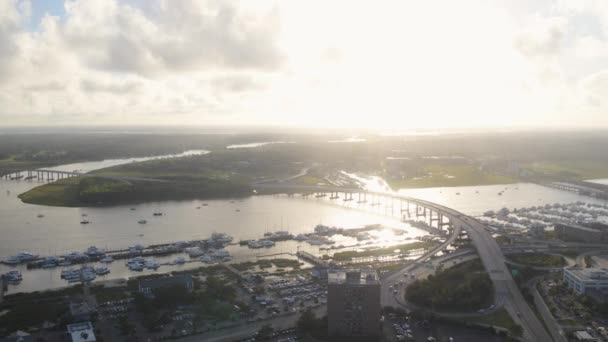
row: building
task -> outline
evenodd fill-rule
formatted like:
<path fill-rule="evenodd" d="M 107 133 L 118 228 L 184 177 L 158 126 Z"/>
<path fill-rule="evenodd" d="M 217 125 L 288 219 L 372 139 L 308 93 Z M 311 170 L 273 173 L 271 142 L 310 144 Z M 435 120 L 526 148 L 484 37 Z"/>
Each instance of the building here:
<path fill-rule="evenodd" d="M 578 341 L 593 342 L 598 341 L 586 331 L 577 331 L 573 333 L 575 340 Z"/>
<path fill-rule="evenodd" d="M 335 335 L 355 337 L 366 337 L 379 336 L 381 332 L 381 299 L 381 287 L 376 270 L 333 270 L 328 272 L 328 329 L 330 335 Z"/>
<path fill-rule="evenodd" d="M 572 224 L 568 224 L 557 223 L 555 226 L 556 237 L 564 241 L 574 242 L 595 243 L 608 242 L 608 230 L 604 229 Z"/>
<path fill-rule="evenodd" d="M 191 275 L 187 274 L 188 275 L 179 275 L 166 277 L 156 278 L 141 280 L 139 283 L 139 292 L 147 296 L 152 296 L 155 290 L 162 288 L 177 286 L 183 286 L 190 293 L 193 289 L 193 281 Z"/>
<path fill-rule="evenodd" d="M 94 330 L 93 326 L 91 322 L 83 322 L 79 323 L 67 325 L 67 330 L 69 335 L 71 336 L 72 342 L 92 342 L 96 341 Z"/>
<path fill-rule="evenodd" d="M 568 268 L 564 268 L 563 280 L 567 287 L 581 295 L 585 294 L 590 290 L 603 292 L 608 291 L 608 269 L 598 268 L 566 267 Z"/>

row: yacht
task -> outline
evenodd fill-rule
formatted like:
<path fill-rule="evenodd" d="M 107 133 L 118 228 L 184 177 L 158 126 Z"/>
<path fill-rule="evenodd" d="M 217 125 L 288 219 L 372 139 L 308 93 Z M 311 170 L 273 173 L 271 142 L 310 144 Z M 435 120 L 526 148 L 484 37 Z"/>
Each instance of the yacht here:
<path fill-rule="evenodd" d="M 159 211 L 155 212 L 154 211 L 153 216 L 163 216 L 163 213 Z"/>
<path fill-rule="evenodd" d="M 80 221 L 80 224 L 89 224 L 90 222 L 89 220 L 85 219 L 84 219 Z"/>
<path fill-rule="evenodd" d="M 110 273 L 110 270 L 106 267 L 97 267 L 99 268 L 95 268 L 95 273 L 98 275 L 105 275 Z"/>
<path fill-rule="evenodd" d="M 107 256 L 105 257 L 101 259 L 100 258 L 100 262 L 105 263 L 111 263 L 113 262 L 113 258 L 111 256 Z"/>
<path fill-rule="evenodd" d="M 11 270 L 3 275 L 4 278 L 10 283 L 17 283 L 22 281 L 22 277 L 21 273 L 17 270 Z"/>
<path fill-rule="evenodd" d="M 140 224 L 145 224 L 148 222 L 144 219 L 142 219 L 137 222 Z"/>
<path fill-rule="evenodd" d="M 16 255 L 10 257 L 2 261 L 3 263 L 11 265 L 15 265 L 21 263 L 32 261 L 38 258 L 38 255 L 34 254 L 30 252 L 21 252 Z"/>
<path fill-rule="evenodd" d="M 144 268 L 143 263 L 133 263 L 128 265 L 129 270 L 134 271 L 143 271 Z"/>
<path fill-rule="evenodd" d="M 185 264 L 186 262 L 185 258 L 181 257 L 177 257 L 179 258 L 176 258 L 175 263 L 178 264 Z"/>
<path fill-rule="evenodd" d="M 153 269 L 155 270 L 159 268 L 160 266 L 160 264 L 154 260 L 153 259 L 145 262 L 143 266 L 147 269 Z"/>
<path fill-rule="evenodd" d="M 213 258 L 212 258 L 208 255 L 204 254 L 206 255 L 203 255 L 198 259 L 202 262 L 207 263 L 211 263 L 213 262 Z"/>

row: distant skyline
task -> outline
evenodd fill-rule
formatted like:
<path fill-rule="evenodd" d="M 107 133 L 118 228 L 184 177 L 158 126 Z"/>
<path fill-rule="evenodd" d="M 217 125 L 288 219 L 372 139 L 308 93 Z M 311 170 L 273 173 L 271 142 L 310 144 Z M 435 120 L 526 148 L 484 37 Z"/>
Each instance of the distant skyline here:
<path fill-rule="evenodd" d="M 133 125 L 219 126 L 301 126 L 403 131 L 423 129 L 502 127 L 608 128 L 608 1 L 575 0 L 503 1 L 314 1 L 78 0 L 0 0 L 0 126 Z"/>

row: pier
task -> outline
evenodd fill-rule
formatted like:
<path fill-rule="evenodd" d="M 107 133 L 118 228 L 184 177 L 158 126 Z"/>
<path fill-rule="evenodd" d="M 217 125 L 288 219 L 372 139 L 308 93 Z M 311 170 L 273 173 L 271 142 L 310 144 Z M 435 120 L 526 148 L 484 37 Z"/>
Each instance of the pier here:
<path fill-rule="evenodd" d="M 315 265 L 315 266 L 328 267 L 329 263 L 326 261 L 319 258 L 312 254 L 305 251 L 298 251 L 296 254 L 298 257 L 306 261 Z"/>

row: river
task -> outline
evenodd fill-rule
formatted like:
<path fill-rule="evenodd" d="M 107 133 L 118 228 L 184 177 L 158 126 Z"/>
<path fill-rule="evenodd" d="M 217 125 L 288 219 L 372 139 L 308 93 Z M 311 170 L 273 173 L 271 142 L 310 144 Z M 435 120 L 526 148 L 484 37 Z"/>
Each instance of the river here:
<path fill-rule="evenodd" d="M 380 233 L 373 244 L 383 246 L 415 240 L 427 233 L 383 215 L 382 209 L 374 213 L 360 209 L 370 209 L 369 204 L 361 204 L 351 201 L 348 208 L 332 204 L 328 198 L 306 199 L 281 196 L 253 196 L 246 199 L 169 201 L 98 208 L 71 208 L 40 206 L 22 203 L 16 196 L 42 183 L 32 181 L 0 180 L 0 259 L 24 251 L 31 251 L 41 255 L 58 255 L 73 251 L 82 251 L 93 245 L 101 248 L 118 249 L 137 244 L 146 245 L 207 238 L 214 232 L 222 232 L 232 235 L 235 240 L 261 238 L 266 231 L 289 230 L 292 234 L 310 233 L 317 224 L 350 228 L 357 228 L 370 224 L 381 224 L 387 227 L 402 229 L 406 234 L 395 236 L 388 230 Z M 600 203 L 606 202 L 572 193 L 531 184 L 521 184 L 400 190 L 402 194 L 439 203 L 471 215 L 480 215 L 484 211 L 552 203 L 567 203 L 579 200 Z M 21 284 L 9 287 L 8 293 L 34 291 L 67 286 L 66 282 L 60 279 L 61 268 L 51 269 L 25 270 L 25 266 L 19 266 L 24 278 Z M 254 259 L 259 256 L 277 253 L 293 253 L 299 248 L 317 254 L 327 252 L 303 242 L 284 241 L 269 249 L 251 249 L 236 245 L 227 248 L 236 262 Z M 81 170 L 85 172 L 135 161 L 208 153 L 202 149 L 176 155 L 87 162 L 53 167 L 58 170 Z M 131 273 L 120 260 L 109 265 L 111 273 L 101 279 L 127 278 L 131 276 L 155 272 Z M 357 179 L 372 190 L 384 190 L 387 184 L 379 177 L 358 177 Z M 199 261 L 182 266 L 163 266 L 156 272 L 167 272 L 175 269 L 202 266 Z M 355 245 L 356 239 L 339 237 L 336 245 Z M 155 259 L 161 263 L 174 260 L 178 255 Z M 86 225 L 79 224 L 84 213 L 91 223 Z M 12 268 L 0 264 L 0 274 Z M 163 211 L 163 216 L 153 216 L 153 211 Z M 139 219 L 146 219 L 148 224 L 137 224 Z"/>
<path fill-rule="evenodd" d="M 120 249 L 137 244 L 148 245 L 207 238 L 214 232 L 222 232 L 232 235 L 237 243 L 240 239 L 259 239 L 267 232 L 287 230 L 294 234 L 312 232 L 317 224 L 350 228 L 358 228 L 370 224 L 381 224 L 388 227 L 403 229 L 406 233 L 398 237 L 385 234 L 375 241 L 375 245 L 388 245 L 411 240 L 427 234 L 406 224 L 381 215 L 329 205 L 322 200 L 316 201 L 289 198 L 282 196 L 253 196 L 246 199 L 169 201 L 98 208 L 72 208 L 41 206 L 22 203 L 17 195 L 43 183 L 35 181 L 0 180 L 0 260 L 22 251 L 30 251 L 44 256 L 59 255 L 74 251 L 83 251 L 90 246 L 111 249 Z M 22 272 L 24 279 L 21 284 L 9 287 L 8 293 L 34 291 L 66 286 L 66 282 L 60 279 L 61 268 L 28 270 L 23 265 L 18 267 Z M 276 247 L 254 250 L 239 246 L 231 246 L 226 249 L 233 255 L 235 262 L 253 259 L 260 255 L 289 252 L 293 253 L 299 248 L 319 255 L 321 246 L 312 246 L 304 242 L 286 241 L 276 243 Z M 57 166 L 53 169 L 67 171 L 80 170 L 85 172 L 126 163 L 166 157 L 184 156 L 179 155 L 107 160 Z M 108 265 L 112 272 L 104 278 L 121 278 L 154 272 L 133 273 L 129 271 L 121 260 Z M 200 261 L 182 266 L 163 266 L 156 272 L 167 272 L 177 268 L 202 266 Z M 342 238 L 335 244 L 352 245 L 357 243 L 356 239 Z M 155 259 L 161 263 L 176 259 L 177 255 Z M 91 223 L 86 225 L 79 224 L 84 213 Z M 13 268 L 6 265 L 0 265 L 0 274 Z M 188 155 L 207 153 L 206 151 L 188 151 Z M 163 216 L 153 216 L 154 211 L 163 211 Z M 139 219 L 146 219 L 148 224 L 138 224 Z"/>

